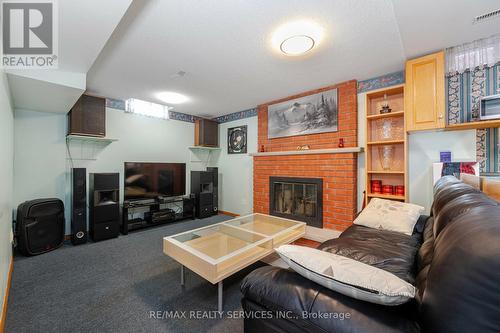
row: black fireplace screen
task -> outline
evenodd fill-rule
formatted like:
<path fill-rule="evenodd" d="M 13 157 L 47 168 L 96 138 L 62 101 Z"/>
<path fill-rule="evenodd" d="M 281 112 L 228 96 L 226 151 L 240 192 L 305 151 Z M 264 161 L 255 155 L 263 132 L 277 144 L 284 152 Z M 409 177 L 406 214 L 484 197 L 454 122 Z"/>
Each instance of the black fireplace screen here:
<path fill-rule="evenodd" d="M 310 178 L 271 177 L 270 178 L 270 214 L 273 215 L 288 218 L 305 222 L 309 225 L 322 228 L 322 179 Z"/>

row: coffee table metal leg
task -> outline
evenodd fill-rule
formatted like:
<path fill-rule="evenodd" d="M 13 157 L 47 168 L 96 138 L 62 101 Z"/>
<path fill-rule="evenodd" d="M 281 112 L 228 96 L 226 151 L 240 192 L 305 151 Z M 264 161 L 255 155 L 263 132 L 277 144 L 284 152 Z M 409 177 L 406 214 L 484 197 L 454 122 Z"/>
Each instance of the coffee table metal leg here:
<path fill-rule="evenodd" d="M 223 281 L 219 281 L 221 282 L 218 282 L 218 311 L 221 312 L 223 311 Z"/>
<path fill-rule="evenodd" d="M 184 286 L 185 284 L 185 269 L 184 265 L 181 265 L 181 276 L 180 280 L 181 286 Z"/>

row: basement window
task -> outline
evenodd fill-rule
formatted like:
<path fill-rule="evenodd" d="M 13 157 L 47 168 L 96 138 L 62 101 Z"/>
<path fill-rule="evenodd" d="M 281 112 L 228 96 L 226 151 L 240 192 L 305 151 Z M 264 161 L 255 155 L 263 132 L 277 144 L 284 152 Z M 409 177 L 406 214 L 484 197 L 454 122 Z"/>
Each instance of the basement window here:
<path fill-rule="evenodd" d="M 145 116 L 164 119 L 169 120 L 169 111 L 172 107 L 167 106 L 142 100 L 136 99 L 131 98 L 131 99 L 126 100 L 126 106 L 125 111 L 127 112 Z"/>

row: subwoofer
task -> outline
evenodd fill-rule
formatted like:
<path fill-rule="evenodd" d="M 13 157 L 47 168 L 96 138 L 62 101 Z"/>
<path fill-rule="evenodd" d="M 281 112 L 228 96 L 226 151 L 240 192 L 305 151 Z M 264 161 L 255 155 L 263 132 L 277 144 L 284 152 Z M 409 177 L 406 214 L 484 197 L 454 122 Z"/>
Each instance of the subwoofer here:
<path fill-rule="evenodd" d="M 118 237 L 119 233 L 120 218 L 119 205 L 119 173 L 96 173 L 89 175 L 89 183 L 90 189 L 89 194 L 90 200 L 90 208 L 89 210 L 90 216 L 89 226 L 91 239 L 95 241 Z"/>
<path fill-rule="evenodd" d="M 191 217 L 193 220 L 195 217 L 195 196 L 191 194 L 189 198 L 184 198 L 183 201 L 183 213 L 184 217 Z"/>
<path fill-rule="evenodd" d="M 199 209 L 198 214 L 198 218 L 204 218 L 209 217 L 213 215 L 213 194 L 209 192 L 203 192 L 199 194 L 199 206 L 198 204 Z"/>
<path fill-rule="evenodd" d="M 86 168 L 72 168 L 72 189 L 71 232 L 71 241 L 73 245 L 79 245 L 87 242 L 88 235 L 87 222 L 87 206 L 86 175 Z"/>
<path fill-rule="evenodd" d="M 24 202 L 19 206 L 17 212 L 16 228 L 17 248 L 22 254 L 30 256 L 44 253 L 55 249 L 62 245 L 64 240 L 65 230 L 64 203 L 58 199 L 38 199 Z"/>

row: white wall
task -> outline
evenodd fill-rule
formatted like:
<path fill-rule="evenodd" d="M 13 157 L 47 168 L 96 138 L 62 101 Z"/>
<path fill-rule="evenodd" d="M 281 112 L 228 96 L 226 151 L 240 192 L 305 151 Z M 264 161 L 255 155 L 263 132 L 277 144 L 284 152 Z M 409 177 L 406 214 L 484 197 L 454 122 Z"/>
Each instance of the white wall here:
<path fill-rule="evenodd" d="M 219 139 L 221 150 L 218 161 L 220 185 L 219 190 L 220 205 L 219 209 L 225 211 L 242 215 L 253 213 L 253 158 L 247 154 L 227 154 L 227 133 L 229 128 L 244 125 L 248 126 L 247 148 L 248 153 L 257 152 L 258 120 L 257 116 L 249 118 L 220 124 L 219 131 Z"/>
<path fill-rule="evenodd" d="M 14 207 L 27 200 L 52 197 L 64 199 L 65 195 L 66 169 L 66 153 L 65 144 L 66 118 L 61 114 L 16 110 L 15 115 L 15 152 L 14 163 L 15 167 L 14 178 Z"/>
<path fill-rule="evenodd" d="M 467 131 L 450 131 L 428 132 L 421 132 L 410 134 L 408 140 L 409 148 L 408 152 L 409 164 L 409 190 L 410 202 L 423 206 L 428 214 L 433 200 L 433 186 L 432 163 L 440 161 L 440 151 L 452 151 L 452 160 L 460 162 L 465 161 L 476 161 L 476 141 L 475 130 L 469 130 Z"/>
<path fill-rule="evenodd" d="M 3 303 L 5 296 L 10 262 L 12 257 L 11 237 L 12 233 L 12 212 L 13 186 L 13 163 L 14 155 L 13 151 L 14 127 L 13 112 L 9 88 L 7 81 L 6 75 L 3 70 L 0 70 L 0 169 L 0 303 L 3 309 Z"/>
<path fill-rule="evenodd" d="M 73 164 L 68 158 L 65 138 L 66 132 L 66 116 L 64 115 L 23 110 L 16 110 L 15 123 L 15 181 L 14 202 L 15 206 L 24 201 L 44 197 L 56 197 L 64 201 L 66 210 L 66 234 L 70 234 L 70 166 L 87 168 L 87 172 L 120 172 L 120 196 L 123 201 L 123 166 L 125 161 L 168 162 L 178 162 L 187 163 L 187 190 L 189 186 L 189 170 L 203 170 L 206 166 L 206 156 L 192 156 L 188 148 L 194 144 L 194 123 L 172 120 L 168 121 L 124 113 L 123 111 L 106 108 L 106 136 L 118 140 L 103 148 L 95 145 L 85 146 L 82 154 L 81 146 L 75 145 L 70 146 Z M 79 157 L 90 157 L 93 146 L 97 152 L 95 161 L 79 160 Z M 191 162 L 199 160 L 203 162 Z"/>

